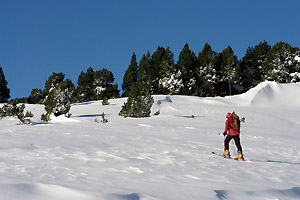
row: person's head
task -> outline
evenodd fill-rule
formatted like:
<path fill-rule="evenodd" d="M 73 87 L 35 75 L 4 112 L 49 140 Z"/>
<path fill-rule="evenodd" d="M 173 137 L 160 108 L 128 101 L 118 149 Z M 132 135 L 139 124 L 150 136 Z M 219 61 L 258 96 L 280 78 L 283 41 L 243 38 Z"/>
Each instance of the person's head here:
<path fill-rule="evenodd" d="M 226 118 L 231 118 L 232 117 L 232 113 L 227 113 Z"/>

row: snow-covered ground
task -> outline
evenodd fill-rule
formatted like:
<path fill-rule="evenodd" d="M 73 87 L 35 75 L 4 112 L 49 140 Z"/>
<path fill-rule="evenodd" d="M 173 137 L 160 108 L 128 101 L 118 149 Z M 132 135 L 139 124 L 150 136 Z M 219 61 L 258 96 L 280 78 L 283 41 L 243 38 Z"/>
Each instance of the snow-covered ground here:
<path fill-rule="evenodd" d="M 152 108 L 153 113 L 160 110 L 160 115 L 141 119 L 125 118 L 117 116 L 126 98 L 110 100 L 110 105 L 102 106 L 101 101 L 91 102 L 73 105 L 71 109 L 72 118 L 56 117 L 49 123 L 42 122 L 39 117 L 44 111 L 43 105 L 27 105 L 27 109 L 35 114 L 32 125 L 18 125 L 18 120 L 13 118 L 4 118 L 0 122 L 0 200 L 7 200 L 122 200 L 162 200 L 231 199 L 235 200 L 276 199 L 300 199 L 300 84 L 278 84 L 274 82 L 264 82 L 244 94 L 230 97 L 205 98 L 182 96 L 154 96 L 155 102 Z M 230 160 L 211 154 L 212 150 L 222 154 L 224 137 L 218 133 L 223 133 L 226 113 L 233 111 L 246 118 L 246 122 L 242 124 L 241 141 L 247 162 Z M 104 111 L 109 123 L 95 123 L 96 117 L 99 122 Z M 230 143 L 231 155 L 236 156 L 235 145 Z"/>

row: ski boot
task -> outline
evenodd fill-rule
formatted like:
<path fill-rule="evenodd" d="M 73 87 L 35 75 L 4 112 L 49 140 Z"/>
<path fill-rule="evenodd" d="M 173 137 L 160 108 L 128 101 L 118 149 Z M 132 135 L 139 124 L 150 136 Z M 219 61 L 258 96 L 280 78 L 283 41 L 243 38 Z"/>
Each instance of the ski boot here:
<path fill-rule="evenodd" d="M 229 150 L 225 150 L 223 154 L 223 157 L 226 158 L 231 158 L 231 156 Z"/>
<path fill-rule="evenodd" d="M 244 160 L 243 154 L 239 151 L 238 150 L 238 154 L 236 158 L 234 159 L 237 160 Z"/>

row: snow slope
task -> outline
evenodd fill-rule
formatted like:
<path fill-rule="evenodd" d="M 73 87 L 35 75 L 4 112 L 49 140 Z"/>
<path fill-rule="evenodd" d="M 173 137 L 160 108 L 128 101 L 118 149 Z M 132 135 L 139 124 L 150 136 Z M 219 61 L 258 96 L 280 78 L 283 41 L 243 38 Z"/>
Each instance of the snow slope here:
<path fill-rule="evenodd" d="M 40 122 L 40 115 L 45 111 L 42 105 L 26 105 L 35 115 L 33 125 L 18 125 L 18 121 L 13 118 L 0 119 L 0 200 L 35 200 L 39 199 L 48 200 L 72 199 L 95 200 L 152 200 L 223 199 L 300 199 L 300 115 L 300 84 L 278 84 L 274 82 L 264 82 L 244 94 L 229 97 L 203 98 L 198 97 L 157 95 L 152 109 L 153 113 L 160 110 L 161 115 L 143 119 L 121 118 L 118 114 L 126 98 L 110 100 L 110 105 L 102 106 L 101 101 L 74 104 L 71 109 L 72 118 L 57 117 L 49 123 Z M 211 154 L 212 151 L 222 153 L 224 136 L 217 134 L 223 132 L 226 113 L 233 111 L 246 118 L 246 123 L 242 123 L 241 141 L 247 162 L 230 160 Z M 105 124 L 95 122 L 96 117 L 100 122 L 102 112 L 106 113 L 105 117 L 109 122 Z M 230 143 L 231 155 L 236 155 L 234 144 Z"/>

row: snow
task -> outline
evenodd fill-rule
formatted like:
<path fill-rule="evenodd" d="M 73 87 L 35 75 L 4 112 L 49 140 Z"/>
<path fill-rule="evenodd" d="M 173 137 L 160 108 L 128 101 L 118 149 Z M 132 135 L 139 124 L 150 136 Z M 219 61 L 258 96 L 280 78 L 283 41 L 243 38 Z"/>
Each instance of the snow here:
<path fill-rule="evenodd" d="M 19 125 L 18 120 L 13 118 L 0 119 L 0 199 L 11 200 L 19 199 L 26 200 L 58 200 L 62 199 L 105 200 L 138 200 L 229 199 L 237 200 L 283 199 L 300 199 L 300 117 L 299 113 L 300 101 L 300 83 L 280 84 L 273 82 L 264 82 L 244 94 L 227 97 L 206 98 L 183 96 L 170 96 L 160 95 L 154 96 L 155 102 L 152 108 L 152 114 L 160 109 L 160 115 L 141 119 L 125 118 L 117 116 L 126 98 L 108 100 L 111 104 L 104 107 L 100 101 L 75 104 L 71 107 L 72 118 L 58 117 L 47 123 L 40 121 L 40 115 L 45 112 L 43 105 L 26 105 L 26 109 L 31 111 L 35 115 L 32 125 Z M 241 127 L 241 141 L 246 161 L 234 161 L 211 154 L 212 150 L 221 154 L 223 150 L 223 136 L 217 133 L 223 133 L 226 113 L 234 111 L 247 120 Z M 95 123 L 96 118 L 100 121 L 103 111 L 109 123 Z M 236 156 L 236 149 L 231 142 L 230 147 L 232 156 Z"/>

